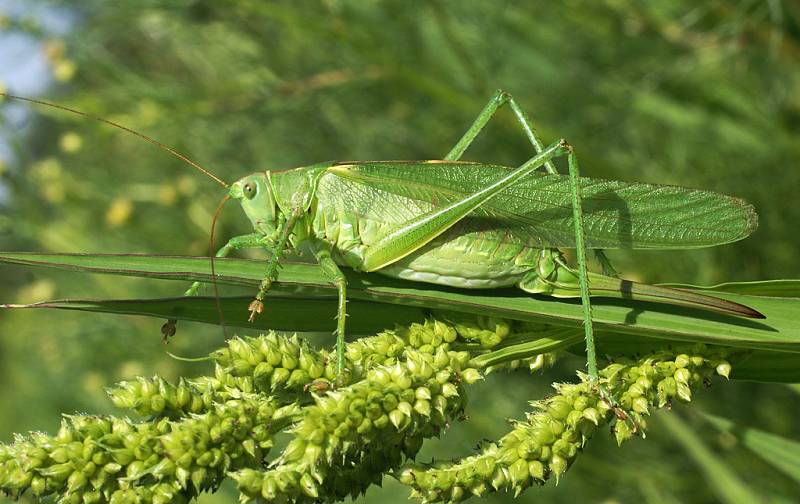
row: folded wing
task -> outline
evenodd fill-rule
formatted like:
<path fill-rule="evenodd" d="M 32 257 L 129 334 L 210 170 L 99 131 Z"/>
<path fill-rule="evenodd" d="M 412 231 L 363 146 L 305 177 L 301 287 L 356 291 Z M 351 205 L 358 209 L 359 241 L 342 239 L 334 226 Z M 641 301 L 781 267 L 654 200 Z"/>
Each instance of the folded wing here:
<path fill-rule="evenodd" d="M 714 246 L 743 239 L 757 228 L 757 215 L 753 207 L 743 200 L 713 192 L 674 186 L 582 178 L 581 185 L 587 248 L 680 249 Z M 469 162 L 421 161 L 380 161 L 336 164 L 328 170 L 326 197 L 364 216 L 400 223 L 417 213 L 456 201 L 492 183 L 508 172 L 508 167 Z M 460 225 L 466 230 L 506 229 L 517 240 L 524 240 L 530 247 L 575 247 L 568 176 L 537 174 L 497 195 Z"/>

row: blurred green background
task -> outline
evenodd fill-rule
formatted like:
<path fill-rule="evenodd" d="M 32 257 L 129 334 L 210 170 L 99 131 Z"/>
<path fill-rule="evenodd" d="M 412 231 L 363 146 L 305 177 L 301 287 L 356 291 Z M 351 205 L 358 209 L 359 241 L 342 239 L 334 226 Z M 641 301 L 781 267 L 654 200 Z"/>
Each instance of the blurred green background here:
<path fill-rule="evenodd" d="M 527 110 L 547 142 L 563 136 L 578 149 L 584 175 L 712 189 L 750 200 L 760 213 L 760 228 L 748 241 L 692 252 L 611 253 L 616 265 L 628 278 L 696 283 L 798 277 L 800 160 L 800 6 L 795 2 L 772 1 L 545 2 L 481 1 L 213 1 L 209 0 L 44 2 L 0 0 L 0 85 L 15 94 L 41 97 L 118 121 L 154 137 L 231 180 L 251 171 L 292 167 L 332 159 L 426 159 L 444 156 L 498 86 L 512 92 Z M 0 250 L 206 254 L 212 212 L 222 194 L 219 187 L 160 150 L 122 132 L 60 112 L 5 101 L 0 128 Z M 717 461 L 764 501 L 797 501 L 799 485 L 691 413 L 701 410 L 799 440 L 800 388 L 739 382 L 719 385 L 699 395 L 694 407 L 656 415 L 647 438 L 616 448 L 610 435 L 598 434 L 561 483 L 527 491 L 519 502 L 713 502 L 725 499 L 708 470 L 658 416 L 682 417 Z M 0 312 L 0 441 L 10 442 L 13 432 L 56 430 L 61 412 L 113 412 L 102 387 L 137 374 L 173 377 L 206 373 L 207 365 L 176 362 L 164 353 L 157 320 L 43 311 Z M 495 376 L 475 389 L 469 419 L 426 447 L 421 459 L 465 456 L 482 438 L 496 438 L 508 429 L 506 418 L 521 417 L 529 400 L 547 395 L 550 382 L 569 379 L 582 360 L 569 357 L 544 375 Z M 30 270 L 0 267 L 0 302 L 24 302 L 67 297 L 154 297 L 180 294 L 183 284 Z M 515 165 L 531 156 L 531 149 L 509 114 L 502 114 L 465 158 Z M 169 349 L 183 355 L 203 355 L 221 342 L 219 329 L 185 324 Z M 249 229 L 240 211 L 230 205 L 219 224 L 218 242 Z M 384 488 L 371 489 L 367 499 L 405 503 L 407 491 L 387 478 Z M 200 502 L 235 502 L 235 492 L 224 490 Z"/>

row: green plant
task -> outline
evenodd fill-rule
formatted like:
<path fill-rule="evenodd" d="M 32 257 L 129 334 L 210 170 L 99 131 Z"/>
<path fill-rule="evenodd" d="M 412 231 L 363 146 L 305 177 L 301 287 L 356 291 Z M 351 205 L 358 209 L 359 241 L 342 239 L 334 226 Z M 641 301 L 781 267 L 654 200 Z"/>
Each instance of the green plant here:
<path fill-rule="evenodd" d="M 756 236 L 731 247 L 672 253 L 611 253 L 620 270 L 645 282 L 680 281 L 707 284 L 733 279 L 790 278 L 796 274 L 799 206 L 790 204 L 800 183 L 798 131 L 798 8 L 793 2 L 635 2 L 628 0 L 565 5 L 557 2 L 367 2 L 344 0 L 280 3 L 244 0 L 235 4 L 197 0 L 179 2 L 60 2 L 32 0 L 0 12 L 2 33 L 31 41 L 33 54 L 46 53 L 58 82 L 45 93 L 52 100 L 124 122 L 188 153 L 229 181 L 248 170 L 293 166 L 324 159 L 424 159 L 441 155 L 452 145 L 454 129 L 465 126 L 497 84 L 517 92 L 547 139 L 564 135 L 579 146 L 584 173 L 612 180 L 658 181 L 743 196 L 757 207 L 762 225 Z M 159 152 L 87 121 L 37 111 L 22 121 L 11 115 L 0 133 L 12 152 L 1 164 L 0 250 L 144 252 L 205 255 L 215 191 Z M 737 427 L 724 436 L 686 414 L 687 425 L 717 462 L 761 498 L 792 500 L 798 481 L 772 469 L 769 459 L 792 463 L 787 442 L 774 443 L 770 457 L 754 457 L 739 439 L 746 425 L 797 439 L 797 389 L 749 380 L 797 382 L 796 301 L 763 297 L 797 297 L 796 281 L 736 285 L 733 300 L 750 290 L 778 322 L 775 333 L 751 326 L 729 326 L 712 317 L 688 321 L 663 308 L 597 303 L 599 356 L 650 351 L 679 340 L 712 342 L 737 349 L 731 383 L 704 395 L 694 407 L 733 419 Z M 193 365 L 168 359 L 158 341 L 158 322 L 106 316 L 91 317 L 62 310 L 31 309 L 0 312 L 0 425 L 8 442 L 13 431 L 56 430 L 52 422 L 63 411 L 106 411 L 100 385 L 155 370 L 173 379 L 196 374 Z M 536 501 L 705 502 L 723 499 L 709 472 L 685 470 L 699 460 L 656 418 L 648 439 L 614 451 L 611 436 L 600 434 L 556 488 L 552 483 L 522 496 Z M 93 297 L 36 305 L 167 317 L 185 308 L 188 317 L 215 322 L 214 301 L 205 298 L 189 304 L 164 299 L 181 289 L 173 283 L 65 273 L 2 268 L 1 301 L 24 304 L 45 299 Z M 350 293 L 348 328 L 352 335 L 373 333 L 391 320 L 406 325 L 426 317 L 426 303 L 557 324 L 566 339 L 551 331 L 549 345 L 574 338 L 579 310 L 568 302 L 520 304 L 506 292 L 492 299 L 363 283 Z M 542 384 L 561 379 L 581 365 L 576 358 L 564 358 L 540 380 L 519 374 L 489 376 L 472 397 L 471 421 L 450 430 L 444 442 L 429 443 L 421 458 L 463 456 L 485 435 L 497 440 L 506 416 L 520 418 L 524 400 L 543 396 Z M 319 289 L 320 299 L 270 298 L 261 328 L 274 319 L 284 329 L 330 331 L 316 322 L 331 319 L 330 291 Z M 530 156 L 530 147 L 508 115 L 495 122 L 469 158 L 513 166 Z M 187 326 L 170 348 L 180 353 L 206 353 L 221 337 L 216 326 Z M 244 231 L 240 211 L 223 212 L 217 228 L 220 241 Z M 51 10 L 76 22 L 68 32 L 54 30 L 34 13 Z M 4 81 L 9 93 L 36 94 L 47 76 L 35 84 L 15 78 Z M 236 309 L 250 299 L 222 299 L 228 323 L 243 323 Z M 491 358 L 525 354 L 526 348 L 507 339 Z M 369 497 L 391 502 L 398 485 L 389 484 Z M 283 297 L 296 288 L 316 289 L 289 275 Z M 228 487 L 202 502 L 230 502 Z M 300 304 L 308 315 L 291 318 L 289 309 Z M 389 298 L 409 304 L 375 304 L 368 300 Z M 259 282 L 234 276 L 252 292 Z M 20 65 L 6 65 L 16 78 Z"/>
<path fill-rule="evenodd" d="M 185 502 L 205 491 L 214 491 L 225 477 L 235 481 L 243 502 L 328 502 L 359 494 L 390 473 L 425 502 L 454 502 L 470 496 L 505 490 L 518 494 L 531 485 L 562 476 L 597 429 L 610 422 L 619 443 L 644 432 L 647 414 L 676 400 L 690 401 L 693 389 L 714 375 L 729 376 L 727 350 L 698 345 L 655 352 L 635 359 L 621 358 L 600 370 L 602 393 L 581 375 L 578 383 L 556 385 L 556 395 L 533 403 L 535 410 L 498 441 L 486 444 L 477 454 L 458 461 L 421 465 L 412 461 L 425 439 L 442 435 L 450 422 L 464 420 L 468 386 L 488 372 L 473 362 L 475 353 L 461 348 L 494 346 L 528 328 L 501 319 L 451 320 L 440 318 L 384 332 L 349 343 L 346 352 L 348 374 L 346 385 L 332 389 L 336 363 L 326 350 L 315 350 L 300 338 L 273 333 L 251 338 L 235 338 L 209 356 L 215 363 L 215 374 L 171 383 L 157 376 L 121 383 L 107 391 L 114 404 L 145 416 L 142 421 L 110 416 L 66 415 L 56 436 L 35 433 L 0 448 L 0 488 L 13 497 L 29 492 L 36 496 L 56 495 L 60 502 Z M 287 431 L 291 439 L 279 453 L 271 454 L 276 434 Z"/>

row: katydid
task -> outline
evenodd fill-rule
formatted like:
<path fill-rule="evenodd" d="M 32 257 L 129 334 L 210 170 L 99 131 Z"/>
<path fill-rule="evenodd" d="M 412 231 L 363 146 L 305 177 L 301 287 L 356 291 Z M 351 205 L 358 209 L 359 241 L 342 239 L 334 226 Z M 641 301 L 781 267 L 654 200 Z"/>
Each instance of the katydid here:
<path fill-rule="evenodd" d="M 574 149 L 562 139 L 545 147 L 524 112 L 509 94 L 498 90 L 465 134 L 442 160 L 410 161 L 327 162 L 289 170 L 257 172 L 232 183 L 227 197 L 239 200 L 255 232 L 233 238 L 217 252 L 217 257 L 225 257 L 233 250 L 258 246 L 272 251 L 260 288 L 249 308 L 251 319 L 263 311 L 265 294 L 278 276 L 278 265 L 287 249 L 310 251 L 338 292 L 337 339 L 337 371 L 343 371 L 346 312 L 346 280 L 341 267 L 405 279 L 469 289 L 515 286 L 528 293 L 582 299 L 589 377 L 597 379 L 590 296 L 619 297 L 672 304 L 761 319 L 761 313 L 736 303 L 691 292 L 635 283 L 608 275 L 586 272 L 585 249 L 596 249 L 603 264 L 607 264 L 600 249 L 686 249 L 726 244 L 746 237 L 758 226 L 754 208 L 742 200 L 716 193 L 681 187 L 581 178 Z M 462 155 L 501 106 L 508 104 L 537 154 L 517 168 L 459 160 Z M 551 160 L 566 155 L 570 176 L 559 175 Z M 568 266 L 559 248 L 576 248 L 577 269 Z M 200 284 L 195 282 L 186 294 L 196 294 Z"/>
<path fill-rule="evenodd" d="M 633 283 L 610 276 L 586 272 L 585 248 L 681 249 L 719 245 L 744 238 L 754 230 L 758 221 L 753 207 L 743 201 L 715 193 L 678 187 L 580 178 L 574 151 L 563 139 L 545 148 L 522 110 L 511 96 L 499 90 L 454 148 L 442 160 L 414 161 L 329 162 L 284 171 L 258 172 L 240 179 L 230 187 L 229 197 L 239 200 L 255 232 L 231 239 L 218 253 L 218 258 L 243 247 L 267 247 L 272 253 L 260 289 L 249 307 L 251 318 L 263 310 L 264 295 L 277 276 L 279 262 L 286 249 L 309 250 L 340 293 L 337 326 L 338 371 L 342 371 L 345 327 L 346 282 L 340 266 L 405 279 L 471 289 L 516 286 L 529 293 L 582 298 L 589 374 L 595 380 L 596 372 L 589 294 L 655 301 L 756 318 L 764 317 L 748 307 L 716 298 L 683 291 Z M 538 154 L 516 169 L 458 160 L 500 106 L 508 103 Z M 557 247 L 576 248 L 578 269 L 569 268 Z M 568 156 L 569 177 L 558 175 L 551 161 L 558 156 Z M 196 293 L 197 283 L 187 293 Z"/>

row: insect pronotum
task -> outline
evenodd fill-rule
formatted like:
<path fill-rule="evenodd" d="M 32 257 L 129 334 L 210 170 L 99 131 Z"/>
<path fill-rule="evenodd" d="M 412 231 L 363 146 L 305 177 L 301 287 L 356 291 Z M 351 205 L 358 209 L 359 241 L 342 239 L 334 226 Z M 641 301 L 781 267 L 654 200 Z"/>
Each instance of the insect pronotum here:
<path fill-rule="evenodd" d="M 589 273 L 585 249 L 596 249 L 603 264 L 608 265 L 601 249 L 614 248 L 648 249 L 680 249 L 713 246 L 740 240 L 757 228 L 757 217 L 753 207 L 744 201 L 721 194 L 681 187 L 581 178 L 574 149 L 562 139 L 545 147 L 523 110 L 510 94 L 498 89 L 456 145 L 442 159 L 421 161 L 368 161 L 328 162 L 282 171 L 261 171 L 241 178 L 230 186 L 191 160 L 151 138 L 110 121 L 47 102 L 8 96 L 81 114 L 128 131 L 170 152 L 229 189 L 227 197 L 239 200 L 255 232 L 231 238 L 216 254 L 219 258 L 241 248 L 262 247 L 272 252 L 257 294 L 248 307 L 251 319 L 264 310 L 264 296 L 278 276 L 278 265 L 287 249 L 309 250 L 339 293 L 337 321 L 337 371 L 343 371 L 343 350 L 346 316 L 346 280 L 340 266 L 405 279 L 471 289 L 516 286 L 527 293 L 582 298 L 589 377 L 597 380 L 590 296 L 622 297 L 680 305 L 745 317 L 764 318 L 759 312 L 743 305 L 697 293 L 624 281 L 611 274 Z M 517 168 L 459 160 L 500 107 L 508 105 L 537 153 Z M 551 160 L 564 155 L 568 158 L 569 176 L 560 175 Z M 577 269 L 568 266 L 559 248 L 576 248 Z M 193 283 L 186 295 L 197 294 L 200 283 Z"/>

